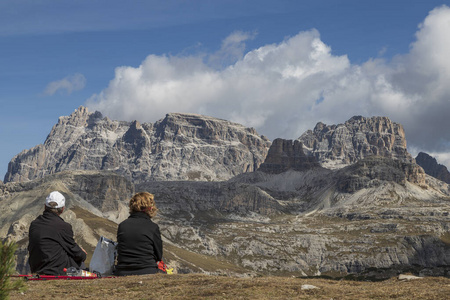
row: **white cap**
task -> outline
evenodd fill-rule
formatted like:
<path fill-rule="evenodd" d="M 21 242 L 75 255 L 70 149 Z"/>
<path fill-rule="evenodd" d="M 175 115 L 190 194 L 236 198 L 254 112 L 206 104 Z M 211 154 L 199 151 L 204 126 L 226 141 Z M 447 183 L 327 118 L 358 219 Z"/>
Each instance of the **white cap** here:
<path fill-rule="evenodd" d="M 52 207 L 48 204 L 51 202 L 53 202 L 57 203 L 57 206 L 53 208 L 60 208 L 65 206 L 65 198 L 61 193 L 57 191 L 53 191 L 47 196 L 45 204 L 48 207 Z"/>

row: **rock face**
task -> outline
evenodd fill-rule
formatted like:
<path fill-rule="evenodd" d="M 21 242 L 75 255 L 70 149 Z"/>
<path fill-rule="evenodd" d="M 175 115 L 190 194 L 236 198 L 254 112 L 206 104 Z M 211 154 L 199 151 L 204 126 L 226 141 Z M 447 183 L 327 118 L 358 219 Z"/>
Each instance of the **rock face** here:
<path fill-rule="evenodd" d="M 365 278 L 386 278 L 407 271 L 422 275 L 449 276 L 450 254 L 450 201 L 448 185 L 441 182 L 437 184 L 425 175 L 425 184 L 418 186 L 416 176 L 410 176 L 415 165 L 384 157 L 369 157 L 353 165 L 337 170 L 314 168 L 300 171 L 290 170 L 280 173 L 255 172 L 245 173 L 223 182 L 151 181 L 134 185 L 123 177 L 112 172 L 78 171 L 67 171 L 24 183 L 8 183 L 1 186 L 0 203 L 0 236 L 15 240 L 20 247 L 18 254 L 18 270 L 27 272 L 26 258 L 27 232 L 30 222 L 41 213 L 44 198 L 51 190 L 59 190 L 66 196 L 68 209 L 62 217 L 73 226 L 77 241 L 91 254 L 100 235 L 115 239 L 117 224 L 128 216 L 127 201 L 135 191 L 148 191 L 154 194 L 159 211 L 156 221 L 160 226 L 165 244 L 165 254 L 184 272 L 228 273 L 227 269 L 219 270 L 215 267 L 195 269 L 197 253 L 203 255 L 202 260 L 226 262 L 231 269 L 242 268 L 242 273 L 305 276 L 323 275 L 340 276 L 351 274 Z"/>
<path fill-rule="evenodd" d="M 368 157 L 351 166 L 336 170 L 317 168 L 299 171 L 290 170 L 279 173 L 256 172 L 242 174 L 226 182 L 218 183 L 199 182 L 178 184 L 174 182 L 151 182 L 140 184 L 137 189 L 153 192 L 161 213 L 164 217 L 161 223 L 167 238 L 174 244 L 205 255 L 220 257 L 259 273 L 270 274 L 317 275 L 343 276 L 354 273 L 363 278 L 386 278 L 408 271 L 418 274 L 449 276 L 450 248 L 448 231 L 450 227 L 450 200 L 449 193 L 428 179 L 421 168 L 415 164 L 384 157 Z"/>
<path fill-rule="evenodd" d="M 45 143 L 24 151 L 14 157 L 9 164 L 4 182 L 24 182 L 66 170 L 111 170 L 128 178 L 135 182 L 142 182 L 150 180 L 225 180 L 241 173 L 255 171 L 264 160 L 271 142 L 266 138 L 258 135 L 254 129 L 223 120 L 192 114 L 169 114 L 163 119 L 153 124 L 134 122 L 113 121 L 107 118 L 103 118 L 100 112 L 90 113 L 83 106 L 67 117 L 61 117 L 48 136 Z"/>
<path fill-rule="evenodd" d="M 436 159 L 425 153 L 421 152 L 417 155 L 416 159 L 416 163 L 422 167 L 427 174 L 447 183 L 450 183 L 450 173 L 447 168 L 443 165 L 437 163 Z"/>
<path fill-rule="evenodd" d="M 426 186 L 426 178 L 423 169 L 418 165 L 388 158 L 374 156 L 370 156 L 352 165 L 342 169 L 338 172 L 339 176 L 337 181 L 337 185 L 340 191 L 348 193 L 352 193 L 364 188 L 368 188 L 379 185 L 382 182 L 393 182 L 400 185 L 405 186 L 408 181 L 418 186 Z"/>
<path fill-rule="evenodd" d="M 303 143 L 307 155 L 314 156 L 319 162 L 324 167 L 332 169 L 339 168 L 346 166 L 366 157 L 375 155 L 403 160 L 409 162 L 413 161 L 411 155 L 407 152 L 405 134 L 402 126 L 385 117 L 376 117 L 368 118 L 356 116 L 342 124 L 328 126 L 322 123 L 318 123 L 315 127 L 313 131 L 309 130 L 302 135 L 298 140 Z"/>
<path fill-rule="evenodd" d="M 285 172 L 290 169 L 298 171 L 302 171 L 314 168 L 321 167 L 315 158 L 315 157 L 304 155 L 302 143 L 297 140 L 296 141 L 280 139 L 274 139 L 264 163 L 260 166 L 259 170 L 263 172 L 275 174 Z"/>
<path fill-rule="evenodd" d="M 81 107 L 72 116 L 60 118 L 44 144 L 19 154 L 11 163 L 7 181 L 22 181 L 0 184 L 0 236 L 18 241 L 18 269 L 26 273 L 27 230 L 31 221 L 42 212 L 43 199 L 51 190 L 59 190 L 66 196 L 68 208 L 63 217 L 72 224 L 78 242 L 91 254 L 100 235 L 115 239 L 117 224 L 128 216 L 127 201 L 135 191 L 147 191 L 154 194 L 159 211 L 157 219 L 164 240 L 165 256 L 183 272 L 202 272 L 212 274 L 229 274 L 230 270 L 246 274 L 356 276 L 382 279 L 407 271 L 419 275 L 450 276 L 450 186 L 426 174 L 407 153 L 404 135 L 400 125 L 391 122 L 386 118 L 352 118 L 343 125 L 327 126 L 321 123 L 296 141 L 276 139 L 266 153 L 270 143 L 252 130 L 233 123 L 196 115 L 170 114 L 154 124 L 145 124 L 111 121 L 97 113 L 91 114 Z M 80 169 L 95 169 L 112 171 L 80 171 Z M 325 165 L 339 168 L 323 168 L 318 161 Z M 209 261 L 200 267 L 199 261 Z M 267 153 L 265 163 L 260 163 Z"/>
<path fill-rule="evenodd" d="M 158 200 L 158 207 L 165 216 L 172 216 L 182 214 L 204 214 L 213 211 L 226 214 L 233 213 L 245 215 L 251 213 L 255 213 L 263 215 L 275 215 L 286 211 L 284 207 L 274 198 L 256 186 L 249 184 L 243 184 L 237 181 L 219 182 L 195 182 L 152 181 L 144 183 L 138 184 L 135 190 L 140 190 L 151 191 Z"/>

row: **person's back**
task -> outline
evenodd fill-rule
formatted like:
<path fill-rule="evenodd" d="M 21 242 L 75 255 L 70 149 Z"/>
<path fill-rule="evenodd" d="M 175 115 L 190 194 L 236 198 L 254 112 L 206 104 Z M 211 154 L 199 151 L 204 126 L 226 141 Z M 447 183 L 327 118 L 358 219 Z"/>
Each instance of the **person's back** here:
<path fill-rule="evenodd" d="M 119 224 L 117 233 L 118 251 L 118 257 L 115 275 L 134 275 L 153 274 L 158 272 L 157 262 L 162 260 L 162 244 L 159 226 L 150 219 L 156 212 L 156 208 L 152 195 L 148 193 L 137 193 L 130 201 L 130 214 L 129 218 Z"/>
<path fill-rule="evenodd" d="M 32 273 L 51 275 L 64 275 L 64 268 L 68 268 L 72 266 L 80 267 L 86 258 L 86 252 L 73 240 L 73 233 L 71 225 L 66 222 L 58 215 L 64 211 L 65 203 L 65 198 L 58 192 L 52 192 L 47 198 L 44 212 L 31 223 L 29 231 L 29 243 L 28 247 L 30 268 Z"/>

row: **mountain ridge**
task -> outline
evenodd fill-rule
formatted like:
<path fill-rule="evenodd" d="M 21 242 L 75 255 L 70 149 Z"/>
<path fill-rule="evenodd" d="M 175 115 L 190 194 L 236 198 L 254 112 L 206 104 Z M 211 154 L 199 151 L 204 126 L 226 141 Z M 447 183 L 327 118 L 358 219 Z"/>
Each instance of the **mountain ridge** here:
<path fill-rule="evenodd" d="M 44 143 L 23 151 L 14 157 L 9 164 L 4 182 L 16 181 L 21 182 L 34 179 L 65 170 L 112 170 L 136 182 L 151 180 L 224 180 L 241 173 L 255 170 L 263 162 L 271 142 L 263 136 L 259 136 L 253 128 L 248 128 L 236 123 L 201 115 L 173 113 L 152 124 L 148 123 L 113 121 L 99 112 L 91 113 L 85 107 L 81 107 L 69 116 L 59 118 L 58 122 L 52 129 Z"/>
<path fill-rule="evenodd" d="M 344 124 L 330 125 L 318 123 L 316 132 L 310 130 L 298 140 L 276 139 L 271 143 L 253 130 L 234 123 L 196 115 L 170 114 L 154 124 L 134 122 L 112 121 L 98 113 L 80 109 L 70 116 L 61 117 L 44 144 L 18 155 L 11 169 L 25 168 L 22 173 L 11 172 L 10 176 L 23 176 L 23 180 L 0 183 L 0 236 L 17 241 L 20 246 L 18 269 L 26 273 L 27 227 L 41 211 L 45 195 L 56 188 L 66 196 L 68 207 L 64 217 L 73 226 L 77 241 L 92 251 L 100 234 L 114 240 L 114 225 L 128 216 L 127 201 L 135 191 L 148 191 L 154 194 L 159 210 L 158 222 L 164 240 L 171 248 L 170 262 L 183 272 L 210 272 L 214 274 L 227 274 L 227 269 L 207 270 L 191 260 L 196 255 L 203 255 L 209 259 L 226 262 L 220 266 L 235 266 L 234 271 L 249 276 L 261 275 L 326 276 L 338 277 L 352 274 L 366 278 L 383 279 L 406 271 L 421 275 L 450 276 L 450 188 L 448 184 L 426 174 L 406 150 L 406 140 L 401 125 L 382 117 L 365 118 L 357 116 Z M 219 171 L 229 175 L 206 178 L 207 173 L 192 173 L 183 180 L 169 168 L 186 163 L 198 164 L 206 159 L 212 173 L 216 164 L 221 164 Z M 142 173 L 162 169 L 171 176 L 147 177 Z M 49 157 L 45 147 L 51 147 L 65 154 Z M 96 166 L 92 161 L 108 168 L 83 171 L 84 166 Z M 153 155 L 160 157 L 153 168 L 146 159 Z M 200 151 L 203 155 L 180 156 L 183 151 Z"/>
<path fill-rule="evenodd" d="M 8 171 L 5 175 L 4 182 L 16 181 L 21 182 L 38 178 L 64 170 L 111 170 L 128 178 L 136 183 L 151 180 L 183 180 L 220 181 L 229 179 L 239 174 L 257 170 L 266 159 L 272 142 L 252 128 L 247 128 L 239 124 L 216 118 L 194 114 L 170 113 L 164 118 L 154 123 L 113 121 L 98 112 L 90 113 L 87 108 L 81 106 L 70 115 L 59 118 L 57 123 L 52 129 L 44 143 L 23 151 L 15 156 L 8 165 Z M 329 125 L 319 122 L 313 130 L 308 130 L 296 140 L 302 143 L 303 159 L 330 169 L 342 168 L 368 156 L 383 156 L 414 163 L 414 159 L 407 151 L 405 134 L 402 126 L 384 117 L 370 117 L 354 116 L 343 124 Z"/>
<path fill-rule="evenodd" d="M 335 125 L 327 125 L 321 122 L 318 123 L 313 130 L 308 130 L 297 139 L 303 144 L 306 154 L 314 156 L 322 166 L 333 169 L 347 166 L 355 162 L 368 156 L 374 155 L 390 157 L 411 162 L 415 161 L 406 149 L 407 144 L 404 130 L 402 125 L 391 121 L 388 117 L 370 117 L 354 116 L 344 123 Z"/>
<path fill-rule="evenodd" d="M 450 173 L 447 168 L 443 165 L 437 163 L 437 160 L 426 153 L 422 152 L 421 152 L 417 155 L 416 160 L 417 164 L 421 166 L 425 171 L 429 175 L 434 177 L 447 183 L 450 183 Z"/>

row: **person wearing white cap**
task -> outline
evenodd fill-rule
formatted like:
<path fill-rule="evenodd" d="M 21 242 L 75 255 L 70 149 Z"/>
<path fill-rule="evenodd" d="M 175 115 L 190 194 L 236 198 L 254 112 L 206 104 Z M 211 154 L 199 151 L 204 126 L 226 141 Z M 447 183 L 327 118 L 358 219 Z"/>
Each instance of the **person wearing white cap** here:
<path fill-rule="evenodd" d="M 30 269 L 33 274 L 48 275 L 65 275 L 64 269 L 71 267 L 82 267 L 86 258 L 86 251 L 75 242 L 72 226 L 64 221 L 60 216 L 63 212 L 65 208 L 65 198 L 59 191 L 52 191 L 46 198 L 44 212 L 31 223 L 29 230 L 29 245 L 28 245 Z"/>

